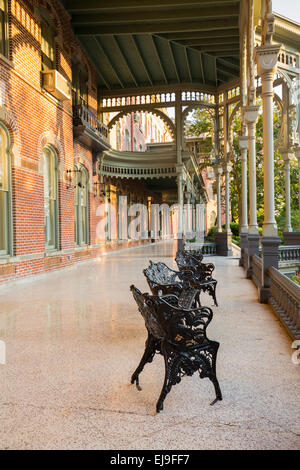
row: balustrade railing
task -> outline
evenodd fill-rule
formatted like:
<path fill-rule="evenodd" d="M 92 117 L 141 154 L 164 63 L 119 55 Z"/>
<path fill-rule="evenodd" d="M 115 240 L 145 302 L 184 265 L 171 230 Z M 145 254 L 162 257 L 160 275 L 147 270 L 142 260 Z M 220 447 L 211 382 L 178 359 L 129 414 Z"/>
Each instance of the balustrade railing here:
<path fill-rule="evenodd" d="M 283 246 L 279 246 L 279 263 L 282 262 L 299 262 L 300 264 L 300 246 L 298 245 L 281 245 Z M 261 259 L 262 255 L 262 249 L 260 246 L 258 255 Z"/>
<path fill-rule="evenodd" d="M 97 116 L 84 105 L 75 105 L 73 113 L 74 119 L 75 124 L 82 124 L 91 130 L 96 134 L 104 141 L 108 144 L 108 127 L 104 123 L 99 120 Z"/>
<path fill-rule="evenodd" d="M 283 262 L 294 261 L 299 261 L 300 263 L 300 246 L 298 245 L 289 245 L 285 246 L 280 246 L 279 249 L 279 261 Z"/>
<path fill-rule="evenodd" d="M 194 242 L 192 243 L 186 243 L 185 246 L 185 250 L 191 252 L 191 253 L 200 252 L 205 256 L 212 256 L 216 255 L 216 244 L 214 243 L 200 243 Z"/>
<path fill-rule="evenodd" d="M 141 168 L 123 167 L 119 167 L 111 165 L 104 164 L 102 167 L 103 174 L 120 175 L 126 177 L 154 177 L 158 175 L 160 176 L 169 177 L 176 175 L 176 167 L 147 168 Z"/>
<path fill-rule="evenodd" d="M 259 256 L 255 255 L 253 257 L 253 267 L 252 278 L 257 287 L 261 287 L 262 285 L 262 260 Z"/>
<path fill-rule="evenodd" d="M 271 267 L 268 271 L 271 283 L 270 292 L 269 303 L 272 307 L 273 311 L 284 326 L 293 340 L 300 339 L 300 287 L 287 277 L 275 268 Z"/>

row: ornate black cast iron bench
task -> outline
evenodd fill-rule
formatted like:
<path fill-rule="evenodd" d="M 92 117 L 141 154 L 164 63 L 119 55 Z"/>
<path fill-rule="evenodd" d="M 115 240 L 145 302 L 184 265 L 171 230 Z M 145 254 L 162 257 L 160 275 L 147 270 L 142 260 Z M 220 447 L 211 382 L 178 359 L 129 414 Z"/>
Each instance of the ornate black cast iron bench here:
<path fill-rule="evenodd" d="M 174 295 L 159 297 L 141 293 L 133 284 L 130 288 L 139 310 L 143 317 L 148 334 L 144 353 L 138 366 L 131 378 L 131 384 L 136 383 L 136 387 L 140 390 L 139 377 L 146 363 L 151 362 L 156 352 L 164 356 L 165 370 L 165 377 L 161 393 L 156 405 L 157 413 L 163 409 L 163 403 L 172 386 L 178 384 L 183 376 L 191 376 L 198 371 L 200 378 L 209 378 L 214 385 L 216 397 L 211 405 L 222 399 L 222 395 L 216 373 L 216 362 L 219 343 L 207 338 L 206 329 L 213 316 L 212 310 L 207 307 L 196 308 L 187 310 L 178 305 L 178 297 Z"/>
<path fill-rule="evenodd" d="M 183 250 L 179 250 L 176 254 L 175 260 L 179 270 L 183 272 L 187 270 L 197 271 L 201 271 L 204 277 L 211 277 L 215 267 L 213 263 L 202 263 L 203 257 L 202 253 L 196 254 L 191 254 Z"/>
<path fill-rule="evenodd" d="M 203 255 L 200 253 L 196 255 L 192 255 L 185 251 L 183 250 L 177 252 L 175 260 L 177 264 L 178 268 L 180 272 L 186 272 L 190 273 L 192 271 L 194 275 L 191 279 L 191 286 L 196 287 L 196 286 L 201 286 L 201 290 L 206 291 L 210 294 L 213 299 L 216 306 L 218 306 L 216 295 L 216 291 L 217 281 L 212 276 L 215 266 L 211 263 L 202 263 Z"/>
<path fill-rule="evenodd" d="M 170 268 L 164 263 L 160 262 L 154 264 L 150 259 L 150 264 L 148 268 L 144 269 L 143 272 L 146 278 L 153 295 L 163 294 L 161 295 L 174 294 L 180 296 L 182 290 L 190 287 L 189 280 L 193 275 L 193 270 L 181 272 L 174 270 Z"/>
<path fill-rule="evenodd" d="M 172 270 L 163 262 L 154 263 L 150 260 L 150 266 L 143 271 L 153 295 L 158 295 L 158 293 L 165 295 L 171 293 L 180 297 L 183 290 L 191 289 L 190 290 L 192 296 L 192 289 L 198 291 L 198 295 L 194 295 L 195 302 L 197 302 L 199 306 L 201 305 L 200 298 L 200 292 L 207 292 L 213 299 L 216 306 L 217 306 L 216 291 L 217 280 L 210 278 L 205 278 L 200 270 L 196 271 L 189 270 L 179 271 Z"/>

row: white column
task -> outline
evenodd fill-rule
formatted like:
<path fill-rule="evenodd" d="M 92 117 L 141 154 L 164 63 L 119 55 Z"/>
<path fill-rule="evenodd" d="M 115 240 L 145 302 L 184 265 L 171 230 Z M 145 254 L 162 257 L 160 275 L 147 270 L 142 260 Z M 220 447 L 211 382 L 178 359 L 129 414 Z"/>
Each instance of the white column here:
<path fill-rule="evenodd" d="M 247 159 L 248 139 L 247 135 L 239 137 L 239 141 L 241 152 L 241 175 L 242 179 L 241 210 L 241 228 L 240 226 L 241 233 L 248 233 L 248 195 L 247 186 L 248 188 L 247 179 Z"/>
<path fill-rule="evenodd" d="M 221 179 L 222 169 L 221 165 L 216 165 L 214 168 L 216 176 L 217 188 L 217 232 L 222 232 L 221 213 Z"/>
<path fill-rule="evenodd" d="M 290 160 L 291 160 L 293 156 L 291 153 L 287 152 L 283 152 L 282 155 L 285 165 L 285 197 L 286 219 L 284 231 L 285 232 L 292 232 L 291 219 L 291 210 L 290 189 Z"/>
<path fill-rule="evenodd" d="M 177 216 L 178 222 L 177 220 L 178 225 L 177 236 L 179 237 L 178 240 L 178 250 L 182 249 L 183 247 L 183 165 L 181 164 L 177 164 L 177 180 L 178 202 L 178 212 Z"/>
<path fill-rule="evenodd" d="M 249 223 L 248 234 L 258 234 L 257 213 L 257 197 L 256 174 L 256 124 L 258 116 L 259 106 L 250 105 L 250 106 L 244 106 L 245 118 L 248 128 L 248 139 L 249 161 Z"/>
<path fill-rule="evenodd" d="M 298 161 L 298 192 L 299 206 L 298 213 L 299 217 L 298 232 L 300 232 L 300 146 L 299 146 L 295 148 L 295 154 Z"/>
<path fill-rule="evenodd" d="M 226 163 L 223 168 L 223 169 L 225 176 L 225 189 L 226 209 L 226 221 L 225 230 L 227 233 L 231 233 L 230 224 L 230 173 L 231 169 L 230 164 Z"/>
<path fill-rule="evenodd" d="M 263 116 L 263 139 L 264 161 L 264 214 L 263 237 L 278 237 L 277 226 L 275 216 L 274 185 L 274 150 L 273 127 L 273 81 L 276 70 L 277 58 L 281 46 L 274 44 L 268 44 L 256 48 L 256 58 L 258 65 L 258 74 L 261 76 L 262 82 Z"/>

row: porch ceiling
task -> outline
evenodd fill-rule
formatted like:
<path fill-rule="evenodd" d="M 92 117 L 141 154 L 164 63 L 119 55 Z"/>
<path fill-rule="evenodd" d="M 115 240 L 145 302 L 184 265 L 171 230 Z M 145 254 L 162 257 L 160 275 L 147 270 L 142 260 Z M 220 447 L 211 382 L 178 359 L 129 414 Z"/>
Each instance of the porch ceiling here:
<path fill-rule="evenodd" d="M 104 90 L 133 88 L 192 83 L 218 86 L 239 76 L 239 14 L 240 0 L 70 0 L 60 0 L 70 15 L 73 29 L 97 70 L 99 78 L 99 86 Z"/>

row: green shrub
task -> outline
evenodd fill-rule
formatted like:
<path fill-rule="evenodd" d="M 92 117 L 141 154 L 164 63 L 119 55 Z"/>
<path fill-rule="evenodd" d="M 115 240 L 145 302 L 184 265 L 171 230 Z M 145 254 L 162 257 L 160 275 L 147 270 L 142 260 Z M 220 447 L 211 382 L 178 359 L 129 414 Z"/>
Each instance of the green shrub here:
<path fill-rule="evenodd" d="M 291 277 L 291 278 L 294 282 L 300 286 L 300 274 L 296 275 Z"/>
<path fill-rule="evenodd" d="M 206 237 L 206 241 L 211 242 L 215 242 L 215 235 L 217 228 L 217 226 L 212 226 L 209 230 L 207 235 Z"/>
<path fill-rule="evenodd" d="M 240 239 L 239 235 L 238 237 L 233 235 L 232 238 L 233 243 L 234 243 L 239 246 L 240 246 Z"/>
<path fill-rule="evenodd" d="M 238 237 L 239 239 L 239 224 L 235 222 L 231 222 L 230 224 L 230 228 L 233 235 L 233 237 Z"/>

